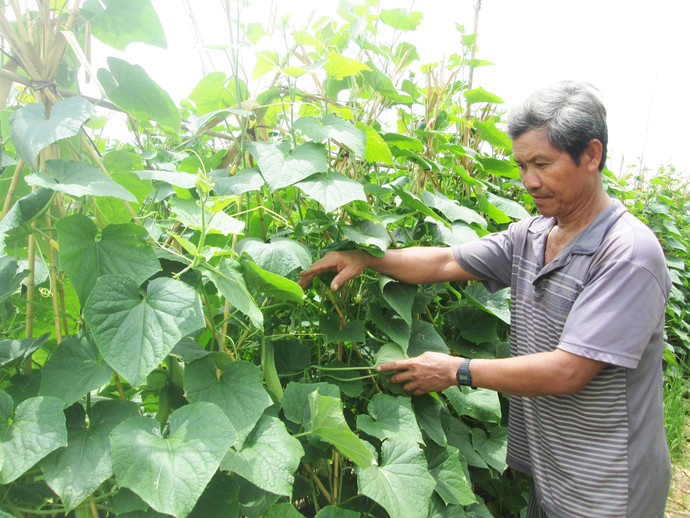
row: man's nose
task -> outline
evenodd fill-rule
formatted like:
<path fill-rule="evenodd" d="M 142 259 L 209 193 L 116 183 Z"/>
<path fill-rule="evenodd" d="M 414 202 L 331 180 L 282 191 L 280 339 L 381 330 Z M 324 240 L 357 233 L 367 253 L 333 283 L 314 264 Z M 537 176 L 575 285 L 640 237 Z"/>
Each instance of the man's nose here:
<path fill-rule="evenodd" d="M 521 179 L 524 186 L 528 191 L 538 190 L 542 185 L 539 176 L 532 169 L 528 167 L 521 175 Z"/>

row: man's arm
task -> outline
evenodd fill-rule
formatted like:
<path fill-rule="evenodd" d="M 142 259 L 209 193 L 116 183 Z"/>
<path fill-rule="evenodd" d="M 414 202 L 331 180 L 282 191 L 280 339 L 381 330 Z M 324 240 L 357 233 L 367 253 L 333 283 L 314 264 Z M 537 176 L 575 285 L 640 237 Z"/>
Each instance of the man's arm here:
<path fill-rule="evenodd" d="M 414 284 L 428 284 L 442 282 L 465 280 L 479 280 L 479 278 L 462 269 L 456 261 L 451 248 L 433 247 L 412 247 L 408 248 L 388 250 L 383 257 L 375 257 L 362 250 L 347 252 L 329 252 L 321 259 L 315 262 L 308 271 L 302 272 L 299 283 L 304 289 L 315 276 L 331 270 L 338 273 L 331 283 L 331 289 L 336 290 L 349 280 L 359 275 L 365 268 L 369 268 L 403 282 Z"/>
<path fill-rule="evenodd" d="M 605 367 L 606 363 L 590 359 L 558 349 L 551 352 L 539 353 L 503 359 L 475 359 L 470 362 L 470 370 L 473 380 L 473 386 L 495 390 L 506 394 L 526 397 L 578 393 Z M 404 383 L 403 388 L 417 395 L 440 391 L 457 384 L 456 374 L 463 358 L 437 353 L 428 352 L 417 357 L 404 360 L 385 363 L 376 368 L 381 372 L 396 370 L 402 371 L 389 377 L 388 381 L 392 383 Z"/>

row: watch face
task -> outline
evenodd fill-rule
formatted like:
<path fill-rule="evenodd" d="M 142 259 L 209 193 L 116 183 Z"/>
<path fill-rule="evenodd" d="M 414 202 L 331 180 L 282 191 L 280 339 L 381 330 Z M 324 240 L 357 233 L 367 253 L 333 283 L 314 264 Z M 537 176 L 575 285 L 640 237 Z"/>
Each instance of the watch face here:
<path fill-rule="evenodd" d="M 458 373 L 457 376 L 458 383 L 466 385 L 470 384 L 469 383 L 469 376 L 466 376 L 468 375 L 462 373 Z"/>

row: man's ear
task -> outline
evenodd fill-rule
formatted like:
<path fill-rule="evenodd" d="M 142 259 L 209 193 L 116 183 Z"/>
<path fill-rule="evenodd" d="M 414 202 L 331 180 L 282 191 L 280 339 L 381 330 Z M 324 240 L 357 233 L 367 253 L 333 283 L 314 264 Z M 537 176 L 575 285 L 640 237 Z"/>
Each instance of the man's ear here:
<path fill-rule="evenodd" d="M 588 146 L 582 154 L 582 160 L 585 164 L 590 172 L 599 172 L 599 166 L 603 158 L 603 144 L 597 139 L 591 139 Z"/>

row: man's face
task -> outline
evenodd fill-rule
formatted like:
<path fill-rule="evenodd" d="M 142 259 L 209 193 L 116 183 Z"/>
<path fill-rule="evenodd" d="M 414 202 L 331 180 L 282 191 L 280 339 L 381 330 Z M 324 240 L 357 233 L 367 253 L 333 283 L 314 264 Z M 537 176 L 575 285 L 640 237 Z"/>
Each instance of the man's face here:
<path fill-rule="evenodd" d="M 591 167 L 586 160 L 581 160 L 581 165 L 577 166 L 567 151 L 560 151 L 551 145 L 544 130 L 536 129 L 524 133 L 513 141 L 513 157 L 520 169 L 520 175 L 524 186 L 532 196 L 535 204 L 542 215 L 560 219 L 577 217 L 594 194 L 593 175 L 590 174 Z"/>

